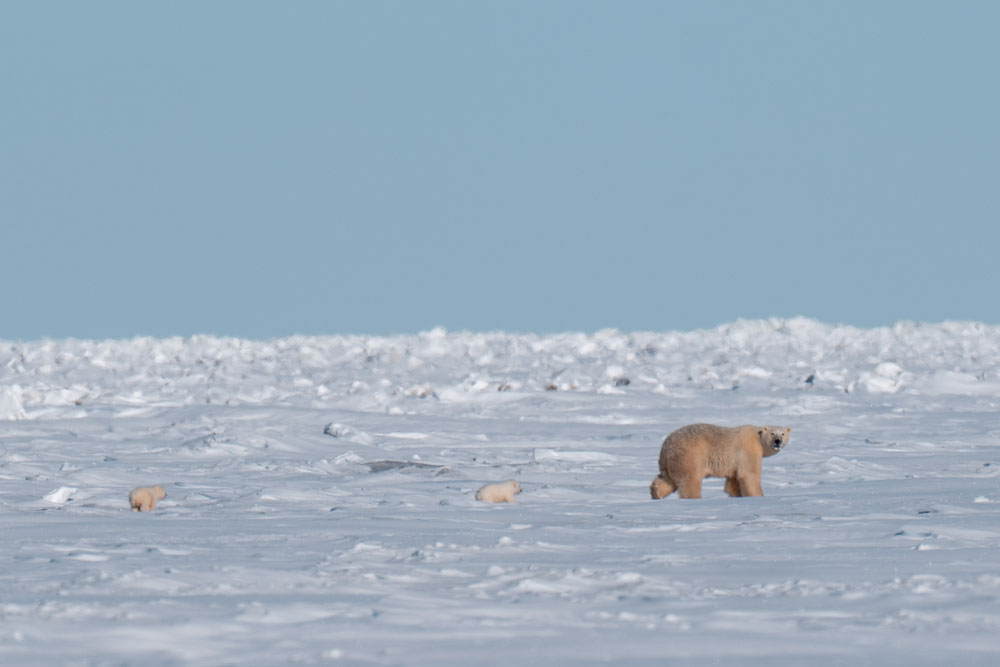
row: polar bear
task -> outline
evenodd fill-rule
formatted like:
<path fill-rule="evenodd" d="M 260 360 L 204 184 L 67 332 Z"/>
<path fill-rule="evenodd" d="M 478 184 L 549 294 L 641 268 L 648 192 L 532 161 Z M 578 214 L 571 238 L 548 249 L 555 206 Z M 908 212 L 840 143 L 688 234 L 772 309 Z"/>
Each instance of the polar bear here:
<path fill-rule="evenodd" d="M 476 500 L 493 503 L 505 502 L 510 503 L 518 503 L 513 497 L 517 494 L 521 493 L 522 489 L 516 480 L 511 479 L 503 482 L 487 484 L 483 486 L 476 492 L 475 496 Z"/>
<path fill-rule="evenodd" d="M 745 425 L 736 427 L 726 427 L 700 423 L 682 427 L 666 437 L 661 447 L 659 458 L 660 474 L 651 482 L 650 491 L 653 499 L 662 499 L 677 489 L 681 498 L 701 498 L 702 480 L 706 477 L 726 477 L 725 490 L 730 496 L 762 496 L 761 482 L 762 458 L 774 455 L 787 445 L 791 429 L 786 427 Z"/>
<path fill-rule="evenodd" d="M 132 511 L 150 511 L 155 509 L 157 501 L 166 497 L 166 493 L 162 486 L 158 485 L 149 487 L 138 487 L 132 490 L 129 495 L 129 499 Z"/>

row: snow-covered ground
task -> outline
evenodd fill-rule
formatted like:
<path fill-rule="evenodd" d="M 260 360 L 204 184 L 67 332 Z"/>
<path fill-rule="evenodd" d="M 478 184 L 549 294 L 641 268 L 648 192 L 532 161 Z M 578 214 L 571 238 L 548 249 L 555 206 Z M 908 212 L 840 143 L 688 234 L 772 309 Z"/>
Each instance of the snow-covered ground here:
<path fill-rule="evenodd" d="M 1000 328 L 972 323 L 910 324 L 867 330 L 793 319 L 739 322 L 700 332 L 539 335 L 431 332 L 393 337 L 297 337 L 267 341 L 214 338 L 0 342 L 0 664 L 148 665 L 213 664 L 483 665 L 696 664 L 785 665 L 996 665 L 1000 656 Z M 792 426 L 789 449 L 764 461 L 764 498 L 728 498 L 719 479 L 707 481 L 703 500 L 648 499 L 660 443 L 671 429 L 696 421 Z M 521 481 L 520 505 L 489 505 L 472 499 L 480 484 L 510 478 Z M 168 495 L 152 513 L 130 513 L 126 496 L 132 486 L 163 483 Z"/>

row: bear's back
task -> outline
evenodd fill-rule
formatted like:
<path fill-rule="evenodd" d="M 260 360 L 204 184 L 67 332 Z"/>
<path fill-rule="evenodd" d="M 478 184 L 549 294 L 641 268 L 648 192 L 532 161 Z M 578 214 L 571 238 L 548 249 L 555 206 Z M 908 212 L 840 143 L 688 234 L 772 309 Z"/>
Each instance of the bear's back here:
<path fill-rule="evenodd" d="M 683 427 L 668 435 L 661 448 L 660 461 L 660 469 L 669 471 L 672 466 L 696 466 L 703 469 L 703 474 L 714 476 L 729 476 L 742 465 L 756 440 L 757 427 L 750 425 L 735 427 L 727 427 L 704 423 L 698 423 Z"/>

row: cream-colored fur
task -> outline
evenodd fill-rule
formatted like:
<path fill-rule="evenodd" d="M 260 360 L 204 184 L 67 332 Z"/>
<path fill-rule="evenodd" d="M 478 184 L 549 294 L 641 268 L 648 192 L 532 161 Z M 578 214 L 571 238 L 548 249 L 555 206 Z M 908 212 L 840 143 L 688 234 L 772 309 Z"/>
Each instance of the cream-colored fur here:
<path fill-rule="evenodd" d="M 677 489 L 681 498 L 701 498 L 702 480 L 706 477 L 726 477 L 725 490 L 730 496 L 762 496 L 761 480 L 762 458 L 774 455 L 787 445 L 791 428 L 771 426 L 760 427 L 749 425 L 730 428 L 708 424 L 693 424 L 678 429 L 666 437 L 661 447 L 659 462 L 660 473 L 652 482 L 650 489 L 652 499 L 662 499 Z"/>
<path fill-rule="evenodd" d="M 504 502 L 511 503 L 518 503 L 513 497 L 517 494 L 521 493 L 522 489 L 516 480 L 508 480 L 504 482 L 487 484 L 477 491 L 475 495 L 476 500 L 494 503 Z"/>
<path fill-rule="evenodd" d="M 166 497 L 166 493 L 162 486 L 158 485 L 149 487 L 138 487 L 132 490 L 129 495 L 129 499 L 132 511 L 150 511 L 155 509 L 157 501 Z"/>

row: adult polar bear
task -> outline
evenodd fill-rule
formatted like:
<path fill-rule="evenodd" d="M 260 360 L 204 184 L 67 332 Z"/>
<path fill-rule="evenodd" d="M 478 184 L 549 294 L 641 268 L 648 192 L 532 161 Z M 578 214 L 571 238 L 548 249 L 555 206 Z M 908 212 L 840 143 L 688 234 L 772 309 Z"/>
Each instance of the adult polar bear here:
<path fill-rule="evenodd" d="M 700 423 L 682 427 L 666 437 L 661 447 L 659 462 L 660 473 L 652 482 L 650 489 L 652 499 L 662 499 L 677 489 L 681 498 L 701 498 L 702 480 L 706 477 L 726 477 L 725 490 L 730 496 L 762 496 L 761 480 L 762 458 L 776 454 L 787 444 L 791 428 L 747 425 L 736 427 L 726 427 Z"/>

